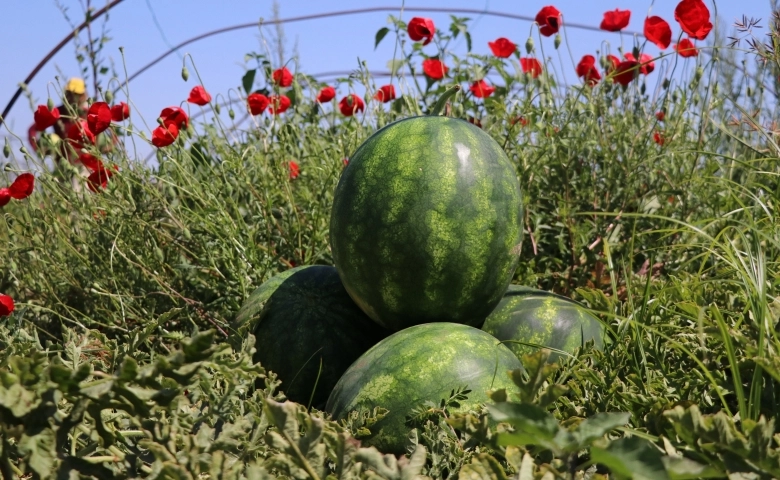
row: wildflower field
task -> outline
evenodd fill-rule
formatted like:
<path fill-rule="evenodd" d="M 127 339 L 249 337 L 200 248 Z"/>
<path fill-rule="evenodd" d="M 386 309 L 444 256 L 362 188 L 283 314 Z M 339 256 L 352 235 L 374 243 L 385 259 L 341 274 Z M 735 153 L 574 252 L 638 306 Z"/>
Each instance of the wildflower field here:
<path fill-rule="evenodd" d="M 10 478 L 82 478 L 221 479 L 304 478 L 621 479 L 780 478 L 780 214 L 780 154 L 777 103 L 780 86 L 780 10 L 761 22 L 747 18 L 723 32 L 703 0 L 681 0 L 673 11 L 659 11 L 643 20 L 643 33 L 624 37 L 622 49 L 594 45 L 591 54 L 571 59 L 567 52 L 566 12 L 551 4 L 535 13 L 531 37 L 499 31 L 490 39 L 470 35 L 470 18 L 452 14 L 449 25 L 436 24 L 422 12 L 393 14 L 377 29 L 374 44 L 395 42 L 390 77 L 373 76 L 366 67 L 327 83 L 263 54 L 248 54 L 246 71 L 231 92 L 216 92 L 200 82 L 196 59 L 186 59 L 182 77 L 192 85 L 188 98 L 171 98 L 155 120 L 135 118 L 130 83 L 112 91 L 95 49 L 103 42 L 87 43 L 83 62 L 96 88 L 82 112 L 60 107 L 66 79 L 51 79 L 55 97 L 34 103 L 34 145 L 3 149 L 0 209 L 0 476 Z M 381 405 L 335 420 L 318 402 L 289 402 L 286 380 L 257 360 L 256 315 L 267 298 L 251 294 L 269 278 L 298 266 L 334 266 L 331 231 L 335 190 L 359 146 L 380 129 L 399 120 L 427 114 L 463 119 L 495 140 L 514 168 L 521 194 L 519 262 L 511 282 L 581 301 L 604 327 L 604 340 L 547 364 L 549 349 L 520 357 L 524 368 L 500 373 L 513 387 L 476 393 L 465 387 L 414 407 L 406 418 L 405 454 L 378 450 L 367 440 L 388 411 Z M 640 10 L 605 11 L 600 30 L 620 33 Z M 153 163 L 129 155 L 139 143 L 154 151 Z M 478 393 L 490 400 L 463 411 L 459 406 Z M 50 131 L 69 118 L 63 137 Z M 449 47 L 466 38 L 466 53 Z"/>

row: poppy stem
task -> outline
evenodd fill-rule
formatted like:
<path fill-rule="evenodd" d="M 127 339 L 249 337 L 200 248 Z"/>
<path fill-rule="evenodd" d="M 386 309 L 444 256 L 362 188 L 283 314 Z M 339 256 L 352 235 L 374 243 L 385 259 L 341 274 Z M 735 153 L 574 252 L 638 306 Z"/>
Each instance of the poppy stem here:
<path fill-rule="evenodd" d="M 461 90 L 460 85 L 455 85 L 444 92 L 440 98 L 439 98 L 429 114 L 431 116 L 436 116 L 440 115 L 448 101 L 452 97 Z"/>

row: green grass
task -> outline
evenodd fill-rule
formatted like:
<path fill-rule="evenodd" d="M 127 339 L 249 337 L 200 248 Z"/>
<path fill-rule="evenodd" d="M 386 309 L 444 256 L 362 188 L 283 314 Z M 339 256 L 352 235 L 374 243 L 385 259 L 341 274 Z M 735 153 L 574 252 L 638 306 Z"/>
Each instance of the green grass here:
<path fill-rule="evenodd" d="M 777 99 L 758 84 L 775 82 L 780 62 L 772 53 L 723 49 L 691 61 L 668 58 L 676 73 L 666 85 L 658 72 L 622 88 L 606 80 L 595 87 L 561 86 L 551 72 L 568 67 L 552 63 L 534 80 L 492 57 L 448 52 L 449 76 L 439 83 L 403 74 L 394 81 L 401 97 L 388 106 L 366 98 L 366 113 L 345 119 L 334 106 L 311 102 L 319 86 L 301 74 L 289 91 L 294 105 L 282 116 L 261 115 L 243 123 L 223 114 L 232 107 L 241 118 L 243 105 L 210 107 L 174 145 L 159 150 L 155 167 L 145 166 L 117 150 L 102 157 L 120 168 L 100 193 L 74 188 L 66 173 L 48 171 L 40 159 L 10 151 L 6 172 L 30 162 L 40 170 L 34 195 L 3 207 L 0 223 L 0 292 L 14 297 L 17 310 L 0 324 L 0 473 L 5 476 L 78 470 L 84 477 L 219 478 L 365 476 L 368 469 L 385 478 L 401 478 L 402 470 L 443 478 L 462 469 L 488 479 L 523 471 L 519 478 L 594 478 L 596 473 L 622 478 L 700 478 L 753 473 L 760 479 L 780 476 L 780 365 L 779 354 L 780 286 L 780 148 L 770 127 Z M 498 90 L 484 101 L 462 92 L 450 100 L 450 116 L 481 119 L 482 128 L 501 144 L 516 167 L 526 205 L 523 246 L 515 282 L 584 300 L 607 324 L 610 340 L 602 353 L 589 348 L 548 371 L 527 357 L 527 377 L 514 373 L 520 394 L 495 392 L 493 399 L 517 431 L 537 431 L 535 438 L 508 435 L 479 421 L 485 411 L 451 417 L 444 403 L 416 425 L 419 448 L 405 464 L 354 444 L 382 411 L 357 412 L 341 425 L 328 421 L 321 412 L 286 403 L 274 375 L 251 362 L 252 337 L 238 339 L 231 323 L 249 294 L 266 279 L 295 265 L 332 264 L 328 235 L 330 207 L 344 161 L 377 127 L 431 108 L 452 84 L 466 85 L 489 70 Z M 420 65 L 420 51 L 399 37 L 397 60 Z M 127 142 L 143 142 L 149 131 L 136 119 L 126 127 Z M 377 88 L 378 81 L 362 70 L 342 83 Z M 744 57 L 752 74 L 743 77 L 727 63 Z M 290 180 L 286 161 L 300 164 L 301 176 Z M 664 146 L 654 143 L 653 132 L 663 132 Z M 658 110 L 666 111 L 665 122 L 655 120 Z M 522 115 L 529 125 L 511 122 Z"/>

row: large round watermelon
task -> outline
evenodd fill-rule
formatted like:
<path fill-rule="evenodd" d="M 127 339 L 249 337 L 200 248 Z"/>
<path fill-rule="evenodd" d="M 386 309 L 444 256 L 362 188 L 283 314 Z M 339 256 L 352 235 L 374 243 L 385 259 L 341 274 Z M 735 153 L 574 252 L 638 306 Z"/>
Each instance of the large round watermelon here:
<path fill-rule="evenodd" d="M 522 231 L 521 193 L 515 170 L 500 146 L 481 129 L 465 121 L 441 116 L 407 118 L 382 128 L 363 143 L 351 157 L 335 191 L 330 224 L 330 242 L 336 267 L 349 294 L 370 317 L 387 328 L 398 330 L 416 324 L 441 321 L 479 326 L 501 298 L 515 271 Z"/>
<path fill-rule="evenodd" d="M 511 285 L 497 307 L 486 319 L 482 329 L 502 341 L 513 341 L 505 343 L 517 356 L 535 352 L 538 347 L 524 344 L 533 344 L 556 349 L 572 354 L 586 342 L 592 340 L 597 348 L 603 348 L 604 325 L 580 304 L 568 298 L 556 294 L 521 286 Z M 555 361 L 560 357 L 560 353 L 552 352 L 548 361 Z"/>
<path fill-rule="evenodd" d="M 335 268 L 327 266 L 311 266 L 294 273 L 282 282 L 271 295 L 260 314 L 254 333 L 256 340 L 256 351 L 254 359 L 268 369 L 278 374 L 282 382 L 281 388 L 290 400 L 306 405 L 311 404 L 321 408 L 335 384 L 350 365 L 366 351 L 386 336 L 388 332 L 365 315 L 354 303 L 344 289 Z"/>
<path fill-rule="evenodd" d="M 336 420 L 345 418 L 350 412 L 362 408 L 382 407 L 389 410 L 389 414 L 371 427 L 372 435 L 365 440 L 367 444 L 375 446 L 383 452 L 404 453 L 409 428 L 405 423 L 407 415 L 427 401 L 437 403 L 450 396 L 452 390 L 466 386 L 472 391 L 457 411 L 468 410 L 488 401 L 487 390 L 505 388 L 511 391 L 514 386 L 506 372 L 523 367 L 513 353 L 493 337 L 478 329 L 460 324 L 441 322 L 414 326 L 393 334 L 370 349 L 351 366 L 337 383 L 327 402 L 326 409 Z"/>

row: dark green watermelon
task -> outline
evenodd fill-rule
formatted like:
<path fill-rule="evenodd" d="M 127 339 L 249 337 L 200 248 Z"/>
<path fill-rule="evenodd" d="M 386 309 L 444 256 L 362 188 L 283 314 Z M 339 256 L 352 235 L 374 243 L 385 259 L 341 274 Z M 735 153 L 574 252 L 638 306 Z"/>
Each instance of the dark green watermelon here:
<path fill-rule="evenodd" d="M 497 307 L 486 319 L 482 329 L 502 341 L 517 341 L 556 349 L 572 354 L 586 342 L 592 340 L 598 349 L 603 348 L 604 330 L 603 324 L 583 306 L 568 298 L 556 294 L 521 286 L 511 285 Z M 510 342 L 505 343 L 517 356 L 535 352 L 537 347 Z M 548 361 L 555 361 L 560 357 L 560 353 L 552 352 Z"/>
<path fill-rule="evenodd" d="M 412 410 L 427 401 L 437 403 L 449 397 L 452 390 L 466 386 L 472 391 L 457 411 L 468 410 L 488 401 L 487 390 L 505 388 L 511 391 L 514 386 L 506 372 L 523 367 L 514 354 L 493 337 L 478 329 L 460 324 L 440 322 L 414 326 L 393 334 L 373 347 L 352 364 L 336 385 L 328 400 L 325 410 L 338 420 L 344 418 L 352 411 L 364 407 L 371 409 L 378 406 L 389 410 L 389 414 L 371 427 L 372 435 L 364 441 L 384 452 L 404 453 L 409 428 L 404 422 Z"/>
<path fill-rule="evenodd" d="M 366 316 L 353 302 L 343 287 L 335 268 L 327 266 L 311 266 L 295 272 L 283 281 L 270 296 L 261 312 L 254 331 L 257 350 L 253 359 L 261 363 L 265 368 L 278 374 L 282 382 L 281 388 L 290 400 L 307 405 L 322 407 L 335 384 L 350 365 L 389 333 Z"/>
<path fill-rule="evenodd" d="M 500 146 L 481 129 L 465 121 L 441 116 L 427 116 L 404 119 L 384 127 L 364 142 L 350 158 L 336 189 L 330 224 L 330 242 L 336 267 L 349 294 L 370 317 L 387 328 L 397 330 L 416 324 L 441 321 L 479 326 L 500 300 L 516 269 L 522 232 L 521 193 L 515 170 Z"/>
<path fill-rule="evenodd" d="M 280 273 L 270 278 L 252 292 L 248 298 L 241 307 L 235 318 L 231 324 L 231 334 L 238 334 L 242 339 L 246 332 L 250 332 L 254 329 L 258 317 L 265 303 L 268 299 L 285 280 L 295 273 L 303 269 L 309 268 L 312 266 L 299 266 Z"/>

